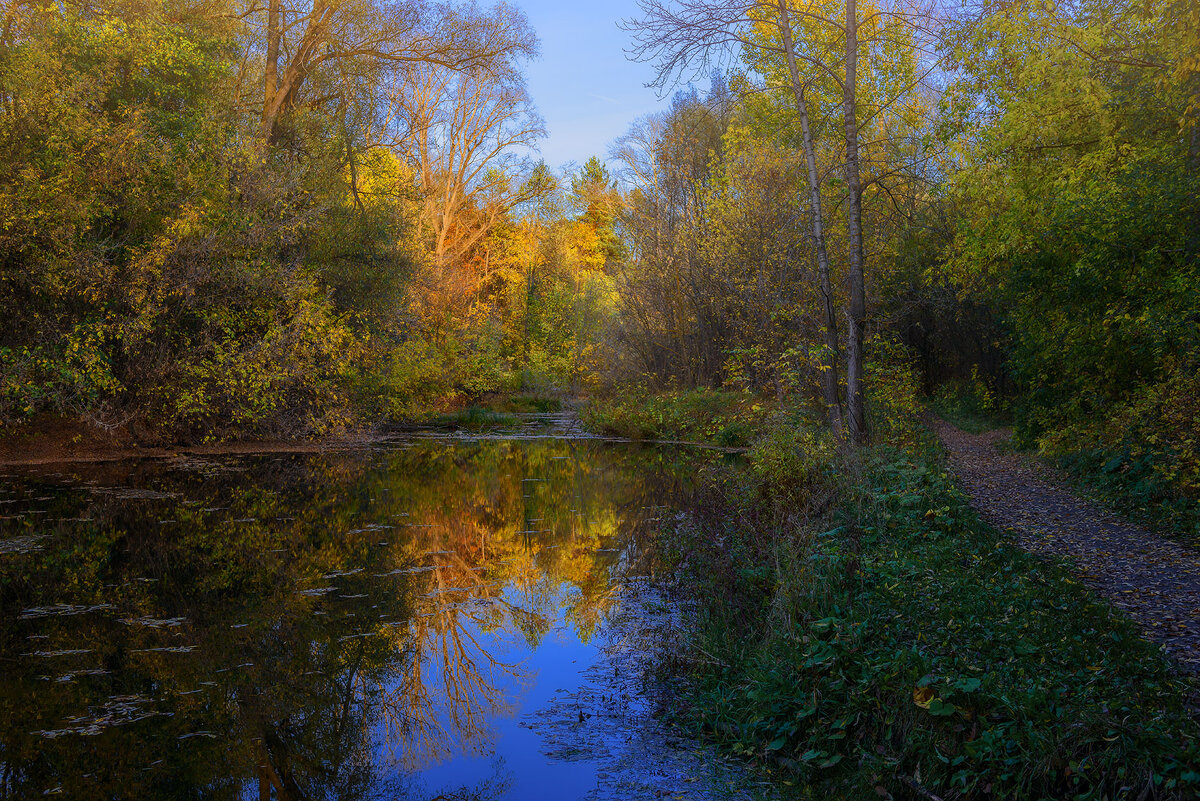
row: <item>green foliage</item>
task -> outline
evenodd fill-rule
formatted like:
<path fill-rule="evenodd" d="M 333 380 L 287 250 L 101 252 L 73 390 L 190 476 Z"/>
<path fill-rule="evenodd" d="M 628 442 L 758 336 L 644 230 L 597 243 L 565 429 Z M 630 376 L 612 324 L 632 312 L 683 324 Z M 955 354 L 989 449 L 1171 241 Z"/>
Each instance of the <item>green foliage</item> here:
<path fill-rule="evenodd" d="M 432 425 L 453 430 L 462 430 L 474 432 L 483 432 L 511 426 L 517 424 L 517 419 L 511 415 L 499 412 L 479 406 L 473 405 L 461 411 L 436 416 L 429 421 Z"/>
<path fill-rule="evenodd" d="M 1046 454 L 1069 470 L 1122 511 L 1192 537 L 1200 536 L 1200 427 L 1200 373 L 1172 366 L 1161 383 L 1153 384 L 1132 395 L 1105 420 L 1084 420 L 1042 437 L 1041 446 Z"/>
<path fill-rule="evenodd" d="M 72 417 L 158 441 L 319 435 L 372 418 L 408 419 L 479 394 L 513 388 L 515 371 L 508 334 L 513 308 L 489 309 L 494 297 L 473 286 L 439 286 L 452 277 L 486 269 L 474 251 L 449 273 L 431 262 L 418 218 L 422 206 L 414 171 L 390 150 L 358 141 L 378 141 L 370 129 L 379 64 L 336 80 L 354 87 L 354 103 L 299 103 L 265 139 L 252 86 L 262 86 L 257 23 L 216 3 L 186 5 L 173 0 L 117 0 L 94 7 L 30 3 L 6 8 L 0 50 L 0 306 L 7 316 L 0 343 L 0 427 L 16 426 L 42 413 Z M 305 77 L 314 98 L 329 88 L 325 70 Z M 555 376 L 591 367 L 553 363 Z M 573 284 L 565 303 L 574 312 Z"/>
<path fill-rule="evenodd" d="M 1175 528 L 1193 529 L 1200 488 L 1194 377 L 1200 369 L 1200 130 L 1196 116 L 1195 33 L 1180 5 L 1169 0 L 1135 4 L 1089 2 L 1073 6 L 1011 6 L 978 20 L 962 20 L 945 30 L 946 55 L 962 72 L 946 98 L 943 129 L 959 167 L 926 214 L 941 235 L 913 234 L 909 263 L 923 264 L 926 296 L 943 317 L 988 308 L 992 319 L 978 319 L 958 337 L 988 378 L 986 389 L 960 365 L 953 375 L 930 375 L 931 380 L 952 379 L 933 399 L 934 410 L 975 431 L 1011 416 L 1018 439 L 1088 475 L 1126 510 L 1143 511 Z M 996 393 L 1013 398 L 1009 409 L 995 404 Z M 946 286 L 954 291 L 958 304 L 945 303 Z M 997 349 L 1006 357 L 1002 368 L 994 362 Z M 958 360 L 933 357 L 926 364 Z"/>
<path fill-rule="evenodd" d="M 729 447 L 742 447 L 752 442 L 763 429 L 771 414 L 770 403 L 748 393 L 698 389 L 689 391 L 653 394 L 628 393 L 611 398 L 593 398 L 581 411 L 582 423 L 592 431 L 633 439 L 643 439 L 712 442 Z"/>
<path fill-rule="evenodd" d="M 995 396 L 985 382 L 981 380 L 976 369 L 970 379 L 943 382 L 937 389 L 932 397 L 928 399 L 928 406 L 933 412 L 962 430 L 977 434 L 1004 426 L 1010 422 L 1006 404 Z"/>
<path fill-rule="evenodd" d="M 771 496 L 774 502 L 798 502 L 800 509 L 807 505 L 807 494 L 813 487 L 822 484 L 834 461 L 834 442 L 831 435 L 806 426 L 780 425 L 771 427 L 767 434 L 758 440 L 748 454 L 749 469 L 758 490 Z"/>
<path fill-rule="evenodd" d="M 543 414 L 557 412 L 563 408 L 563 401 L 558 397 L 534 394 L 513 394 L 498 399 L 498 410 L 510 413 Z"/>
<path fill-rule="evenodd" d="M 412 423 L 424 420 L 432 412 L 450 409 L 468 399 L 488 393 L 512 388 L 515 379 L 496 355 L 498 341 L 479 337 L 446 336 L 439 341 L 416 337 L 377 351 L 365 364 L 353 383 L 357 396 L 356 406 L 377 419 L 392 423 Z"/>
<path fill-rule="evenodd" d="M 344 216 L 330 211 L 343 206 L 339 168 L 319 146 L 299 166 L 281 153 L 262 154 L 238 132 L 239 120 L 227 102 L 234 44 L 218 18 L 179 10 L 166 1 L 102 16 L 50 7 L 23 9 L 24 36 L 5 51 L 0 85 L 11 103 L 0 117 L 0 303 L 10 316 L 0 341 L 5 363 L 0 375 L 0 418 L 10 424 L 48 410 L 111 425 L 135 419 L 155 437 L 187 440 L 322 433 L 347 422 L 349 364 L 360 354 L 365 337 L 331 299 L 330 255 L 312 243 L 342 237 L 342 259 L 356 257 L 356 247 L 370 249 L 370 235 L 346 237 Z M 379 224 L 363 214 L 358 228 Z"/>
<path fill-rule="evenodd" d="M 867 455 L 858 480 L 852 465 L 840 465 L 841 479 L 818 467 L 822 458 L 757 458 L 753 470 L 718 473 L 692 516 L 667 542 L 685 571 L 685 588 L 699 604 L 690 653 L 687 718 L 731 751 L 755 758 L 779 783 L 791 786 L 796 797 L 911 797 L 912 782 L 943 798 L 1083 799 L 1155 797 L 1188 799 L 1200 791 L 1200 731 L 1187 713 L 1186 698 L 1195 685 L 1174 676 L 1158 649 L 1139 637 L 1131 622 L 1094 599 L 1063 567 L 1028 556 L 977 519 L 933 452 L 920 445 L 904 450 L 881 449 Z M 771 434 L 768 453 L 794 454 L 794 431 Z M 821 514 L 823 496 L 837 490 L 841 509 L 830 518 Z M 773 493 L 780 479 L 808 488 L 804 496 Z"/>
<path fill-rule="evenodd" d="M 1195 376 L 1200 364 L 1200 329 L 1194 321 L 1200 312 L 1200 257 L 1193 230 L 1200 211 L 1193 179 L 1158 153 L 1131 159 L 1111 172 L 1108 181 L 1060 193 L 1045 233 L 1050 244 L 1016 258 L 996 290 L 1007 305 L 1014 341 L 1008 367 L 1022 392 L 1013 407 L 1018 437 L 1077 466 L 1102 467 L 1124 452 L 1128 457 L 1121 475 L 1132 480 L 1112 483 L 1104 478 L 1114 470 L 1100 471 L 1100 483 L 1129 489 L 1120 503 L 1128 508 L 1158 507 L 1158 518 L 1182 525 L 1181 509 L 1199 502 Z"/>
<path fill-rule="evenodd" d="M 919 379 L 910 354 L 900 343 L 878 338 L 868 342 L 868 358 L 866 374 L 868 427 L 875 442 L 897 445 L 908 444 L 917 438 L 922 410 L 919 398 Z"/>

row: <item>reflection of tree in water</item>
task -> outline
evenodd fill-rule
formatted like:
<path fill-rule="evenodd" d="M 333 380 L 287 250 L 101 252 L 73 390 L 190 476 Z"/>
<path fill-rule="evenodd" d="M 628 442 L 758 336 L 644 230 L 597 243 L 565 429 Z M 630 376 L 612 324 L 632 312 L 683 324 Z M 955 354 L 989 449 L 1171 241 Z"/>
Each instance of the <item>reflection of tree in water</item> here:
<path fill-rule="evenodd" d="M 411 452 L 234 461 L 207 472 L 152 469 L 94 476 L 101 485 L 123 484 L 128 491 L 100 494 L 31 485 L 29 495 L 53 494 L 46 516 L 0 522 L 0 541 L 49 534 L 40 549 L 0 554 L 0 657 L 13 668 L 0 671 L 0 799 L 25 797 L 61 787 L 65 797 L 318 799 L 423 797 L 381 760 L 379 736 L 404 767 L 415 768 L 460 752 L 485 752 L 496 716 L 507 713 L 528 676 L 516 652 L 536 649 L 557 619 L 566 618 L 587 638 L 612 603 L 614 571 L 626 560 L 628 533 L 663 489 L 611 452 L 575 452 L 566 445 L 491 443 L 472 447 L 420 445 Z M 490 798 L 504 782 L 498 779 L 451 798 Z M 43 734 L 99 721 L 96 735 Z M 75 651 L 87 653 L 51 658 L 21 654 Z M 59 605 L 101 610 L 63 614 Z M 129 709 L 126 718 L 113 718 L 114 703 Z M 60 610 L 20 620 L 30 609 Z"/>
<path fill-rule="evenodd" d="M 413 646 L 408 668 L 396 684 L 383 689 L 381 707 L 389 735 L 389 743 L 399 751 L 404 767 L 414 771 L 458 753 L 481 753 L 491 738 L 491 723 L 497 716 L 511 713 L 510 694 L 528 679 L 520 665 L 502 661 L 482 643 L 480 633 L 497 629 L 497 618 L 508 610 L 503 600 L 485 595 L 490 589 L 478 581 L 475 571 L 457 559 L 458 564 L 439 565 L 433 569 L 433 589 L 404 634 Z M 461 583 L 469 579 L 476 585 Z"/>
<path fill-rule="evenodd" d="M 353 799 L 377 797 L 383 789 L 373 758 L 369 736 L 372 700 L 366 695 L 376 683 L 370 673 L 379 671 L 380 655 L 370 653 L 362 638 L 355 644 L 332 654 L 327 673 L 315 676 L 307 671 L 309 681 L 301 686 L 263 687 L 259 685 L 238 687 L 242 701 L 242 721 L 250 743 L 257 758 L 258 798 L 292 801 L 303 799 Z M 392 786 L 386 789 L 393 794 L 400 788 Z"/>

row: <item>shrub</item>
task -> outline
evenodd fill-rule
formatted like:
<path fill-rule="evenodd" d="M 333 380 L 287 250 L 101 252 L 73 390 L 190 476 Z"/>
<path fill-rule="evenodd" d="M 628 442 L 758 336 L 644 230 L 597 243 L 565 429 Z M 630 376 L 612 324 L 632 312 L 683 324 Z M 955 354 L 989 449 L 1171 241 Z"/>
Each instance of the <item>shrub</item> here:
<path fill-rule="evenodd" d="M 651 395 L 628 393 L 608 399 L 593 399 L 581 412 L 582 421 L 589 429 L 603 433 L 636 439 L 681 440 L 719 443 L 731 447 L 741 447 L 751 442 L 764 427 L 772 412 L 770 404 L 750 393 L 721 391 L 704 388 L 692 390 Z"/>

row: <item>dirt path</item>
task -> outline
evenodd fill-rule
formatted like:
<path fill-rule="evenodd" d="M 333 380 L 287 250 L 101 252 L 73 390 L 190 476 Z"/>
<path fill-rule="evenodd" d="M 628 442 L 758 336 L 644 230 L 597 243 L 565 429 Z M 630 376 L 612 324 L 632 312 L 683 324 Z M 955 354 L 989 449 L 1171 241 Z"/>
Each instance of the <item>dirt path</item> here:
<path fill-rule="evenodd" d="M 997 527 L 1011 533 L 1021 545 L 1032 552 L 1063 556 L 1074 563 L 1082 577 L 1093 589 L 1127 612 L 1143 629 L 1148 638 L 1162 645 L 1185 672 L 1200 673 L 1200 550 L 1134 525 L 1061 487 L 1052 471 L 1023 455 L 1000 452 L 995 446 L 1011 433 L 1004 429 L 974 436 L 937 419 L 933 426 L 950 454 L 952 464 L 980 515 Z"/>

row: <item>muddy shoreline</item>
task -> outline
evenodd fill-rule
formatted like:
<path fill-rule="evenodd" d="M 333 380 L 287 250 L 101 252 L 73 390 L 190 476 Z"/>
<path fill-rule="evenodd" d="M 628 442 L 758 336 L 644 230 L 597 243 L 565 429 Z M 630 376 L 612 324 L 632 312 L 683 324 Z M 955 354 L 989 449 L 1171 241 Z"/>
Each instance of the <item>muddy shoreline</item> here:
<path fill-rule="evenodd" d="M 641 440 L 599 435 L 585 429 L 574 411 L 509 415 L 519 420 L 516 428 L 504 426 L 494 430 L 472 431 L 416 425 L 395 425 L 361 429 L 332 436 L 310 439 L 235 440 L 208 444 L 148 444 L 139 442 L 125 429 L 109 432 L 79 421 L 55 420 L 49 423 L 30 424 L 29 429 L 0 436 L 0 467 L 31 467 L 60 464 L 94 464 L 146 459 L 155 460 L 249 454 L 311 454 L 368 448 L 411 436 L 436 436 L 478 439 L 543 437 L 565 439 L 590 439 L 616 443 L 679 446 L 736 454 L 746 452 L 747 448 L 718 446 L 710 443 L 676 440 Z"/>
<path fill-rule="evenodd" d="M 79 463 L 100 463 L 147 459 L 172 459 L 184 457 L 232 455 L 262 453 L 319 453 L 365 447 L 383 443 L 395 437 L 395 433 L 365 431 L 317 439 L 241 440 L 221 443 L 203 444 L 143 445 L 126 436 L 115 435 L 82 426 L 62 426 L 55 429 L 24 432 L 0 437 L 0 466 L 13 467 Z"/>

